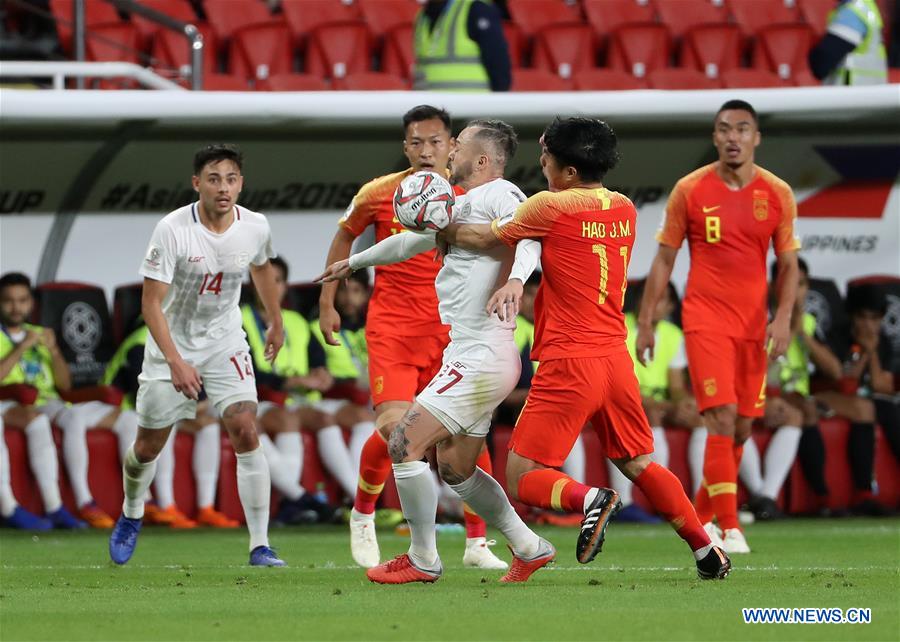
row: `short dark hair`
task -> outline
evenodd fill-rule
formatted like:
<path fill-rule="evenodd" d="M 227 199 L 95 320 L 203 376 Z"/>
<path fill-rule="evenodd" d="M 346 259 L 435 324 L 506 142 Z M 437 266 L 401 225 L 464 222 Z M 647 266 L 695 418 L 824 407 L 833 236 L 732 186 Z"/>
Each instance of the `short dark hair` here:
<path fill-rule="evenodd" d="M 798 268 L 805 276 L 809 277 L 809 273 L 810 274 L 807 262 L 802 258 L 798 256 Z M 773 283 L 777 279 L 778 269 L 778 261 L 773 261 L 770 267 L 770 279 Z"/>
<path fill-rule="evenodd" d="M 848 313 L 852 316 L 863 311 L 871 311 L 875 312 L 881 316 L 885 316 L 887 312 L 887 299 L 882 289 L 877 284 L 862 284 L 848 289 L 847 300 L 847 307 Z"/>
<path fill-rule="evenodd" d="M 370 285 L 370 278 L 369 273 L 367 269 L 361 269 L 354 272 L 350 275 L 349 280 L 353 280 L 358 282 L 360 284 L 365 288 L 368 289 Z"/>
<path fill-rule="evenodd" d="M 556 117 L 543 132 L 543 143 L 548 152 L 562 165 L 574 167 L 584 181 L 601 181 L 607 173 L 616 166 L 619 160 L 616 135 L 606 122 L 588 117 L 576 117 L 564 118 Z"/>
<path fill-rule="evenodd" d="M 28 276 L 20 272 L 9 272 L 0 277 L 0 294 L 8 287 L 15 286 L 23 286 L 29 289 L 30 293 L 32 290 L 31 282 Z"/>
<path fill-rule="evenodd" d="M 759 125 L 759 121 L 757 113 L 751 104 L 746 101 L 738 99 L 733 99 L 725 102 L 716 113 L 714 121 L 718 119 L 718 117 L 723 111 L 732 110 L 742 110 L 750 113 L 757 128 Z"/>
<path fill-rule="evenodd" d="M 410 124 L 416 122 L 420 122 L 433 119 L 438 119 L 442 121 L 448 133 L 452 133 L 452 122 L 449 113 L 443 109 L 429 105 L 418 105 L 405 113 L 402 120 L 404 133 L 405 134 Z"/>
<path fill-rule="evenodd" d="M 236 164 L 239 170 L 242 170 L 243 156 L 241 151 L 237 146 L 229 144 L 211 144 L 205 146 L 197 151 L 194 156 L 193 165 L 195 176 L 199 176 L 206 165 L 212 162 L 219 162 L 225 160 L 231 160 Z"/>
<path fill-rule="evenodd" d="M 502 155 L 501 164 L 505 164 L 513 158 L 517 150 L 518 144 L 518 137 L 513 127 L 501 120 L 489 119 L 476 119 L 467 123 L 466 127 L 475 127 L 478 131 L 473 135 L 477 140 L 488 142 Z"/>
<path fill-rule="evenodd" d="M 289 276 L 289 267 L 287 263 L 281 256 L 276 256 L 269 259 L 269 262 L 274 266 L 281 269 L 284 274 L 285 281 L 287 281 Z"/>

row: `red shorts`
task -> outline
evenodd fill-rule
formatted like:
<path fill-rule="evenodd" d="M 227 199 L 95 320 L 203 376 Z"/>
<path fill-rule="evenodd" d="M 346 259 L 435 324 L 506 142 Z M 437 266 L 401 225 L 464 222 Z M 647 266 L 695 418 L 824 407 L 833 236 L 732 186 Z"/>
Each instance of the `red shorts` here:
<path fill-rule="evenodd" d="M 645 415 L 631 357 L 625 350 L 620 353 L 603 357 L 557 359 L 541 362 L 534 379 L 526 403 L 513 432 L 508 448 L 517 454 L 550 467 L 558 467 L 562 465 L 586 422 L 590 421 L 598 435 L 605 454 L 611 458 L 630 458 L 653 452 L 653 436 Z"/>
<path fill-rule="evenodd" d="M 767 356 L 761 341 L 740 339 L 728 336 L 697 332 L 685 333 L 685 345 L 690 376 L 698 408 L 702 412 L 713 407 L 736 404 L 738 415 L 746 417 L 761 417 L 764 413 L 766 393 L 765 386 L 768 363 Z"/>
<path fill-rule="evenodd" d="M 449 341 L 449 335 L 445 330 L 437 334 L 418 337 L 405 337 L 367 331 L 366 338 L 369 360 L 370 388 L 374 407 L 386 401 L 413 401 L 417 393 L 424 389 L 441 367 L 443 351 Z"/>

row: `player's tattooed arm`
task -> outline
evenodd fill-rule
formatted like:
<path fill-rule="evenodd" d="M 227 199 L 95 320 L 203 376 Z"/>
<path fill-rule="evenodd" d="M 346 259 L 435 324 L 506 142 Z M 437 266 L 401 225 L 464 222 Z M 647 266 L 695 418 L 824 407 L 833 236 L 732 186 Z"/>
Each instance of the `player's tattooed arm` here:
<path fill-rule="evenodd" d="M 464 249 L 475 250 L 484 250 L 493 248 L 502 244 L 500 240 L 494 233 L 490 224 L 467 224 L 451 223 L 445 229 L 438 233 L 438 241 L 447 243 Z"/>
<path fill-rule="evenodd" d="M 406 435 L 406 431 L 418 418 L 420 413 L 412 409 L 406 413 L 392 433 L 388 443 L 388 450 L 393 463 L 403 463 L 409 455 L 408 450 L 410 442 Z"/>

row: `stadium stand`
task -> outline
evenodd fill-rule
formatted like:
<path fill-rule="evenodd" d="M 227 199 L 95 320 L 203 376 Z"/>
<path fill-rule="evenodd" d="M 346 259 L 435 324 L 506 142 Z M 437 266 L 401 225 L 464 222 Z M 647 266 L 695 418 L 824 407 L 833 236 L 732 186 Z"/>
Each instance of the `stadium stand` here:
<path fill-rule="evenodd" d="M 655 4 L 661 22 L 667 26 L 672 37 L 677 40 L 683 37 L 690 29 L 700 25 L 713 24 L 719 24 L 727 22 L 727 11 L 725 7 L 710 0 L 656 0 Z"/>
<path fill-rule="evenodd" d="M 581 22 L 581 15 L 577 7 L 562 0 L 516 0 L 508 5 L 511 20 L 521 31 L 525 37 L 532 38 L 548 26 L 565 23 L 576 23 Z"/>
<path fill-rule="evenodd" d="M 800 15 L 795 2 L 783 0 L 728 0 L 728 7 L 735 22 L 745 38 L 751 38 L 761 29 L 769 25 L 794 23 L 799 21 Z"/>
<path fill-rule="evenodd" d="M 505 38 L 507 42 L 511 66 L 513 69 L 523 66 L 526 49 L 526 44 L 525 39 L 520 30 L 516 25 L 510 22 L 504 22 L 503 27 Z"/>
<path fill-rule="evenodd" d="M 390 30 L 400 25 L 413 23 L 420 7 L 419 3 L 415 0 L 357 0 L 362 16 L 372 35 L 378 39 L 384 38 Z"/>
<path fill-rule="evenodd" d="M 283 74 L 274 74 L 264 79 L 259 80 L 256 84 L 256 89 L 266 91 L 326 91 L 332 88 L 328 82 L 318 76 L 308 74 L 287 73 Z"/>
<path fill-rule="evenodd" d="M 410 89 L 410 83 L 397 75 L 381 72 L 358 72 L 334 80 L 334 88 L 340 90 L 363 91 L 400 91 Z"/>
<path fill-rule="evenodd" d="M 247 25 L 272 21 L 272 17 L 263 3 L 258 0 L 204 0 L 202 5 L 207 19 L 218 39 L 223 42 L 229 40 L 236 30 Z"/>
<path fill-rule="evenodd" d="M 624 71 L 605 69 L 591 69 L 579 72 L 574 75 L 574 86 L 576 90 L 599 91 L 647 89 L 646 82 Z"/>
<path fill-rule="evenodd" d="M 382 50 L 381 63 L 382 71 L 399 76 L 408 81 L 413 81 L 415 59 L 413 45 L 413 26 L 409 24 L 402 24 L 393 28 L 386 34 Z"/>
<path fill-rule="evenodd" d="M 343 77 L 349 74 L 369 71 L 372 57 L 371 35 L 363 22 L 345 22 L 322 25 L 311 33 L 305 62 L 306 72 L 330 79 Z"/>
<path fill-rule="evenodd" d="M 573 86 L 571 82 L 555 73 L 539 69 L 513 69 L 512 91 L 567 91 L 571 90 Z"/>
<path fill-rule="evenodd" d="M 589 27 L 582 24 L 559 24 L 549 26 L 539 32 L 535 38 L 532 60 L 532 66 L 537 69 L 543 69 L 556 74 L 563 78 L 568 79 L 572 77 L 573 73 L 593 66 L 596 59 L 593 35 Z"/>
<path fill-rule="evenodd" d="M 233 32 L 229 59 L 230 63 L 230 73 L 250 79 L 261 80 L 273 74 L 288 73 L 293 70 L 293 53 L 291 45 L 291 34 L 286 24 L 274 22 L 265 22 L 241 27 Z"/>
<path fill-rule="evenodd" d="M 173 18 L 189 23 L 197 23 L 197 16 L 192 6 L 188 0 L 142 0 L 141 4 Z M 160 33 L 167 30 L 157 23 L 136 14 L 129 18 L 139 32 L 142 44 L 141 49 L 147 50 L 154 38 Z"/>
<path fill-rule="evenodd" d="M 716 80 L 694 69 L 682 68 L 653 69 L 648 75 L 649 88 L 656 89 L 680 90 L 701 89 L 716 89 L 720 86 Z"/>
<path fill-rule="evenodd" d="M 190 73 L 190 53 L 184 36 L 178 32 L 162 29 L 157 32 L 152 40 L 151 51 L 151 57 L 158 72 L 169 70 L 181 77 L 188 77 Z M 211 26 L 205 23 L 196 25 L 203 37 L 204 44 L 203 55 L 203 69 L 205 74 L 215 73 L 218 68 L 218 48 L 216 38 Z"/>
<path fill-rule="evenodd" d="M 610 43 L 608 58 L 608 64 L 610 68 L 624 70 L 639 78 L 645 77 L 648 72 L 668 66 L 672 51 L 670 34 L 665 26 L 652 23 L 643 23 L 623 26 L 613 34 Z"/>
<path fill-rule="evenodd" d="M 815 85 L 819 84 L 813 77 L 809 69 L 807 58 L 813 43 L 813 33 L 810 27 L 804 24 L 794 25 L 774 25 L 763 28 L 757 34 L 753 55 L 754 67 L 773 71 L 782 79 L 791 81 L 794 85 Z"/>
<path fill-rule="evenodd" d="M 681 66 L 695 69 L 704 73 L 707 77 L 715 79 L 739 67 L 741 55 L 741 38 L 737 26 L 725 24 L 718 25 L 701 25 L 690 29 L 683 40 L 681 52 Z"/>
<path fill-rule="evenodd" d="M 588 24 L 592 27 L 596 36 L 604 41 L 621 26 L 630 23 L 653 22 L 656 18 L 655 8 L 648 2 L 641 2 L 637 0 L 584 0 L 582 4 Z"/>
<path fill-rule="evenodd" d="M 68 54 L 72 49 L 72 25 L 74 0 L 50 0 L 49 7 L 53 17 L 56 22 L 57 31 L 62 50 Z M 104 2 L 86 2 L 85 7 L 85 22 L 88 29 L 92 31 L 95 26 L 102 24 L 111 24 L 120 22 L 120 16 L 113 6 Z"/>

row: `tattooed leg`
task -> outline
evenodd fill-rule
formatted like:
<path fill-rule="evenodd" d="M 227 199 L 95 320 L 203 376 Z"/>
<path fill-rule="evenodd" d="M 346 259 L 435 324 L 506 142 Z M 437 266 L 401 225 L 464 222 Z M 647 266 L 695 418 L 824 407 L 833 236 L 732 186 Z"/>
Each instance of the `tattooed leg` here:
<path fill-rule="evenodd" d="M 256 424 L 256 413 L 257 403 L 250 401 L 238 401 L 228 406 L 222 414 L 222 425 L 226 430 L 236 453 L 243 453 L 256 450 L 259 446 Z"/>

